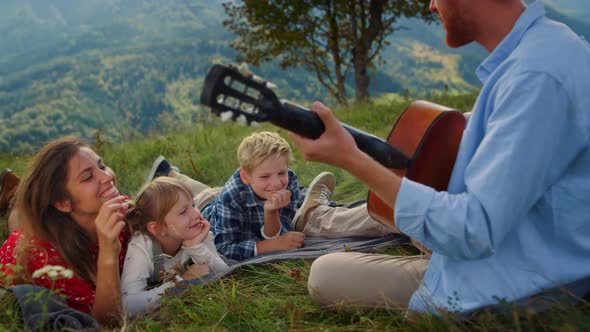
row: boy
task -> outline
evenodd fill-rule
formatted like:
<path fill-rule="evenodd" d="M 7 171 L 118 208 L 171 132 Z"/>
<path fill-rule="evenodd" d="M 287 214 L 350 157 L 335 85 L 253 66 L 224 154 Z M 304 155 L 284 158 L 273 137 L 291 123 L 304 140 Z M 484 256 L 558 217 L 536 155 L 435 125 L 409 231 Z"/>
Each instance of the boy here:
<path fill-rule="evenodd" d="M 296 249 L 303 246 L 305 235 L 320 235 L 328 237 L 361 236 L 381 236 L 392 232 L 370 218 L 364 204 L 351 209 L 328 206 L 335 184 L 335 177 L 330 172 L 323 172 L 314 179 L 306 193 L 303 188 L 298 186 L 296 174 L 287 167 L 293 153 L 287 141 L 274 132 L 259 132 L 246 137 L 241 143 L 237 152 L 240 167 L 227 182 L 218 197 L 202 209 L 203 216 L 210 221 L 215 237 L 215 243 L 218 251 L 230 259 L 241 260 L 266 253 Z"/>

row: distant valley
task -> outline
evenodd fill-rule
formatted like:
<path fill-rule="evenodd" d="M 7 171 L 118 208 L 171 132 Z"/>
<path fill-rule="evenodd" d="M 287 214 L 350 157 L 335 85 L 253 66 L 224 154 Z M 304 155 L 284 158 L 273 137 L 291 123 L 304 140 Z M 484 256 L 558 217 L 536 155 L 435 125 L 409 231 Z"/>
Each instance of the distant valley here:
<path fill-rule="evenodd" d="M 0 4 L 0 92 L 0 153 L 34 151 L 45 141 L 66 134 L 77 134 L 93 142 L 97 135 L 108 140 L 134 139 L 150 133 L 162 133 L 189 127 L 198 122 L 210 121 L 208 111 L 199 105 L 199 94 L 206 71 L 213 62 L 232 62 L 237 54 L 228 46 L 233 37 L 221 24 L 225 16 L 220 0 L 197 1 L 161 0 L 3 0 Z M 403 28 L 393 34 L 373 75 L 371 90 L 373 95 L 390 92 L 426 96 L 433 93 L 477 90 L 479 83 L 473 71 L 487 53 L 476 44 L 456 51 L 444 46 L 444 33 L 438 24 L 428 25 L 415 20 L 401 20 L 398 25 Z M 283 71 L 273 62 L 254 69 L 257 73 L 277 84 L 279 96 L 303 103 L 316 99 L 331 101 L 313 75 L 297 68 Z M 579 34 L 590 36 L 589 14 L 590 0 L 546 0 L 549 16 L 566 22 Z"/>

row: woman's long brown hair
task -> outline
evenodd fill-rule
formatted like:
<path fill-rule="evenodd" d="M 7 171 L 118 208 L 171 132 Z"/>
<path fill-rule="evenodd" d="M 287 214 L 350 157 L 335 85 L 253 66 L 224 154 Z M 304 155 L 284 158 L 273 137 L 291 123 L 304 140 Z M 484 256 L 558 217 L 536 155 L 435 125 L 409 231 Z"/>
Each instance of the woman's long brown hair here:
<path fill-rule="evenodd" d="M 23 226 L 24 234 L 19 244 L 17 255 L 17 263 L 23 267 L 24 272 L 20 277 L 29 281 L 32 271 L 27 271 L 28 263 L 31 252 L 39 249 L 32 247 L 31 240 L 36 239 L 47 241 L 54 247 L 77 276 L 93 284 L 95 283 L 96 272 L 95 255 L 90 246 L 91 238 L 68 214 L 60 211 L 54 207 L 54 203 L 72 198 L 65 188 L 68 180 L 68 164 L 71 158 L 77 154 L 81 147 L 88 147 L 85 143 L 75 136 L 67 136 L 48 143 L 36 154 L 20 184 L 16 193 L 15 207 L 18 211 L 19 222 Z"/>

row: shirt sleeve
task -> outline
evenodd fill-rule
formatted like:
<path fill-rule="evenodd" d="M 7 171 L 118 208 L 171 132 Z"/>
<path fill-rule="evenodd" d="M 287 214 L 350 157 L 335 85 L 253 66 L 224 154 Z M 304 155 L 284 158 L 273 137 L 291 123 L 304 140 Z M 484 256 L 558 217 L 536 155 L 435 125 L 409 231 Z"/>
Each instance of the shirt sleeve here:
<path fill-rule="evenodd" d="M 88 313 L 91 311 L 95 296 L 95 289 L 93 285 L 75 274 L 70 278 L 65 276 L 61 273 L 49 272 L 56 266 L 72 271 L 59 254 L 56 249 L 48 243 L 32 240 L 31 245 L 32 249 L 29 253 L 28 262 L 28 272 L 31 273 L 32 280 L 32 284 L 45 288 L 59 290 L 60 295 L 65 298 L 69 306 L 77 310 Z"/>
<path fill-rule="evenodd" d="M 95 297 L 95 289 L 94 285 L 74 274 L 70 266 L 66 264 L 64 260 L 54 247 L 49 243 L 36 240 L 32 240 L 31 245 L 32 249 L 29 254 L 27 265 L 28 272 L 31 273 L 32 281 L 34 285 L 50 289 L 58 290 L 61 296 L 65 298 L 69 306 L 77 310 L 87 313 L 91 312 Z M 12 273 L 12 268 L 16 263 L 16 257 L 14 254 L 14 250 L 21 238 L 22 232 L 18 230 L 12 233 L 0 250 L 0 264 L 4 264 L 3 268 L 7 268 L 6 273 Z M 122 246 L 126 245 L 127 235 L 123 234 L 119 236 Z M 65 270 L 58 270 L 54 267 L 60 267 Z"/>
<path fill-rule="evenodd" d="M 124 309 L 128 314 L 133 315 L 151 308 L 157 307 L 160 303 L 160 299 L 165 290 L 174 286 L 174 282 L 166 282 L 159 286 L 145 291 L 148 281 L 154 268 L 154 264 L 151 252 L 152 252 L 151 246 L 147 246 L 147 241 L 133 242 L 129 243 L 121 278 L 121 292 Z"/>
<path fill-rule="evenodd" d="M 242 260 L 254 256 L 256 243 L 259 237 L 247 227 L 241 227 L 246 223 L 244 209 L 237 203 L 233 201 L 216 200 L 215 212 L 210 218 L 211 225 L 214 225 L 214 242 L 218 251 L 226 257 L 235 260 Z"/>
<path fill-rule="evenodd" d="M 203 243 L 197 244 L 193 246 L 187 247 L 183 246 L 182 248 L 187 256 L 191 257 L 195 263 L 200 263 L 207 262 L 210 271 L 219 274 L 225 272 L 230 268 L 228 266 L 218 254 L 213 241 L 213 236 L 211 232 Z"/>
<path fill-rule="evenodd" d="M 263 238 L 266 239 L 266 240 L 275 238 L 279 236 L 284 233 L 282 229 L 282 224 L 279 224 L 279 229 L 277 233 L 273 236 L 268 236 L 264 231 L 264 224 L 260 229 L 260 231 Z"/>
<path fill-rule="evenodd" d="M 17 248 L 18 242 L 22 235 L 21 231 L 17 230 L 12 233 L 5 241 L 0 249 L 0 287 L 6 288 L 9 286 L 14 285 L 14 279 L 16 276 L 15 270 L 16 264 L 16 260 L 15 249 Z"/>
<path fill-rule="evenodd" d="M 566 92 L 556 80 L 543 73 L 521 74 L 511 81 L 497 85 L 496 97 L 488 101 L 486 109 L 493 109 L 492 114 L 480 114 L 488 119 L 481 131 L 484 135 L 464 170 L 465 190 L 459 193 L 437 192 L 430 188 L 404 178 L 395 205 L 396 224 L 401 231 L 441 255 L 466 259 L 476 259 L 490 255 L 523 216 L 527 214 L 586 144 L 586 137 L 580 137 L 580 131 L 575 129 L 578 115 L 573 112 Z"/>

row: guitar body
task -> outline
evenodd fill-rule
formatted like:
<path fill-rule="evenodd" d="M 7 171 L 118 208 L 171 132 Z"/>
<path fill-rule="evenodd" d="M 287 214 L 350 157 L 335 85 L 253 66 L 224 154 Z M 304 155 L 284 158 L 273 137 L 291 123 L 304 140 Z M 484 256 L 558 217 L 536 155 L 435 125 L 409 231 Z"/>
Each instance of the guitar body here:
<path fill-rule="evenodd" d="M 448 185 L 462 136 L 466 121 L 465 117 L 461 113 L 437 104 L 424 101 L 416 101 L 411 104 L 400 116 L 389 135 L 387 141 L 391 145 L 410 158 L 411 162 L 409 167 L 405 169 L 391 169 L 393 173 L 401 177 L 405 177 L 433 188 L 438 191 L 445 191 Z M 374 193 L 370 191 L 368 195 L 367 205 L 370 216 L 383 224 L 395 229 L 393 209 Z"/>

